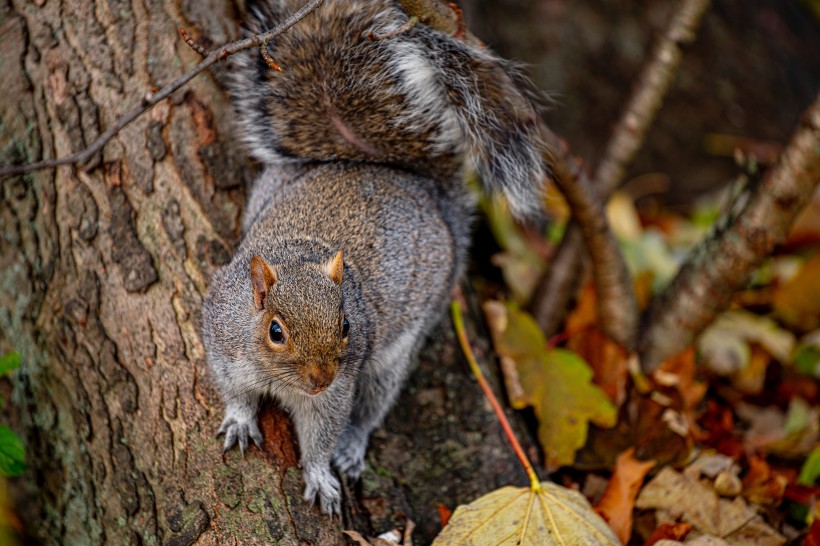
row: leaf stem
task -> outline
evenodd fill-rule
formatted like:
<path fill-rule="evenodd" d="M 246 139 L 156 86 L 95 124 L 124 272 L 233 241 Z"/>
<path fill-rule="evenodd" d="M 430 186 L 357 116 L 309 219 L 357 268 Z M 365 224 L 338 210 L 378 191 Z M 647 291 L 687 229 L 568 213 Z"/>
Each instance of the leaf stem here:
<path fill-rule="evenodd" d="M 461 347 L 470 367 L 482 390 L 492 407 L 510 444 L 525 470 L 530 480 L 530 486 L 533 492 L 539 493 L 542 489 L 539 479 L 516 437 L 509 422 L 491 388 L 478 365 L 477 361 L 471 347 L 464 325 L 460 302 L 455 298 L 451 303 L 451 314 L 453 322 Z"/>

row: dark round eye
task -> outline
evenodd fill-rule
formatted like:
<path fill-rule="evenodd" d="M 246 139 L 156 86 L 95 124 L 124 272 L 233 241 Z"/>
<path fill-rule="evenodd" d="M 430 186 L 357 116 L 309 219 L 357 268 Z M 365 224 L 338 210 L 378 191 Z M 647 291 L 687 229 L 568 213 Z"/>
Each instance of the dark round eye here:
<path fill-rule="evenodd" d="M 345 315 L 343 319 L 342 326 L 342 335 L 344 339 L 348 336 L 350 325 L 348 320 Z"/>
<path fill-rule="evenodd" d="M 275 320 L 271 322 L 269 333 L 270 338 L 272 342 L 279 344 L 284 343 L 284 333 L 281 325 Z"/>

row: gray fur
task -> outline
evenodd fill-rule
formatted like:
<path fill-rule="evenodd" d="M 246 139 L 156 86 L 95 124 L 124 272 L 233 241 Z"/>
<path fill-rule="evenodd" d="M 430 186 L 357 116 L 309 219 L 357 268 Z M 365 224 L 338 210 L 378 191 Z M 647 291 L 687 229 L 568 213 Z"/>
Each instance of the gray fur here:
<path fill-rule="evenodd" d="M 465 266 L 474 203 L 461 178 L 464 163 L 474 163 L 489 186 L 506 192 L 518 213 L 537 209 L 544 172 L 533 133 L 535 110 L 497 56 L 421 25 L 386 40 L 370 41 L 366 32 L 383 33 L 401 26 L 408 17 L 396 3 L 386 0 L 328 1 L 267 48 L 285 71 L 277 74 L 266 67 L 255 50 L 236 57 L 231 88 L 238 114 L 239 132 L 255 157 L 267 165 L 251 191 L 243 222 L 244 238 L 231 262 L 215 274 L 203 306 L 203 336 L 208 360 L 227 409 L 219 433 L 225 435 L 224 449 L 263 445 L 255 414 L 262 397 L 273 397 L 292 416 L 299 441 L 307 501 L 318 499 L 323 513 L 339 513 L 342 492 L 330 465 L 356 479 L 363 469 L 368 438 L 392 405 L 423 340 L 442 317 L 452 291 Z M 248 6 L 255 18 L 248 26 L 254 32 L 270 26 L 294 9 L 294 2 L 269 0 Z M 249 263 L 254 255 L 263 259 L 275 280 L 255 304 Z M 340 286 L 332 280 L 325 268 L 338 251 L 343 251 L 344 271 Z M 279 322 L 287 335 L 284 344 L 273 343 L 268 336 L 272 320 Z M 350 323 L 349 337 L 342 336 L 342 311 Z M 325 391 L 311 395 L 318 383 Z"/>

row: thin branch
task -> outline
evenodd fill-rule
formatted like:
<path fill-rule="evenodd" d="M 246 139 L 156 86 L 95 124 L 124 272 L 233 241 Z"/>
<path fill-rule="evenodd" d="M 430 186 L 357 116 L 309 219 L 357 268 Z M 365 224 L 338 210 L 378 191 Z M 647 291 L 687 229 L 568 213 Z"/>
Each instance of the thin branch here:
<path fill-rule="evenodd" d="M 601 162 L 598 166 L 594 176 L 595 183 L 602 197 L 606 198 L 620 186 L 626 171 L 643 145 L 645 138 L 678 71 L 682 56 L 682 48 L 695 40 L 697 30 L 710 4 L 710 0 L 688 0 L 681 3 L 668 28 L 655 46 L 648 63 L 643 69 L 636 88 L 629 100 L 618 124 L 609 140 Z"/>
<path fill-rule="evenodd" d="M 597 298 L 597 322 L 604 333 L 628 349 L 633 350 L 636 344 L 639 312 L 632 282 L 616 239 L 609 228 L 603 203 L 581 163 L 573 157 L 565 143 L 547 129 L 542 127 L 543 138 L 555 155 L 552 166 L 554 180 L 569 204 L 591 258 Z"/>
<path fill-rule="evenodd" d="M 181 37 L 186 44 L 201 56 L 204 57 L 207 55 L 207 52 L 203 46 L 195 41 L 188 33 L 184 28 L 180 27 L 179 26 L 178 31 Z"/>
<path fill-rule="evenodd" d="M 604 202 L 621 183 L 626 171 L 643 144 L 646 135 L 677 72 L 682 56 L 682 46 L 692 41 L 709 5 L 709 0 L 684 0 L 673 17 L 667 30 L 656 44 L 648 62 L 643 70 L 638 83 L 608 143 L 604 156 L 597 169 L 594 178 L 594 186 Z M 579 240 L 580 233 L 577 224 L 570 223 L 565 233 L 564 242 L 560 244 L 550 265 L 540 280 L 530 307 L 534 315 L 547 336 L 553 336 L 560 326 L 559 321 L 577 291 L 578 285 L 583 276 L 577 273 L 583 265 L 583 249 L 579 245 L 566 243 Z"/>
<path fill-rule="evenodd" d="M 786 239 L 791 225 L 799 212 L 807 203 L 820 180 L 820 94 L 806 112 L 777 164 L 768 171 L 752 193 L 741 211 L 719 221 L 713 233 L 693 250 L 674 280 L 652 304 L 646 318 L 646 327 L 640 340 L 641 365 L 645 371 L 650 371 L 691 344 L 699 333 L 713 321 L 717 314 L 727 307 L 733 294 L 742 287 L 759 263 Z"/>
<path fill-rule="evenodd" d="M 266 32 L 224 45 L 212 51 L 192 69 L 155 93 L 148 93 L 140 104 L 118 119 L 116 123 L 103 133 L 87 147 L 80 152 L 64 157 L 23 165 L 0 167 L 0 178 L 65 165 L 84 165 L 109 142 L 120 131 L 155 105 L 182 87 L 197 75 L 217 62 L 240 51 L 266 43 L 287 30 L 319 6 L 325 0 L 311 0 L 283 22 Z"/>

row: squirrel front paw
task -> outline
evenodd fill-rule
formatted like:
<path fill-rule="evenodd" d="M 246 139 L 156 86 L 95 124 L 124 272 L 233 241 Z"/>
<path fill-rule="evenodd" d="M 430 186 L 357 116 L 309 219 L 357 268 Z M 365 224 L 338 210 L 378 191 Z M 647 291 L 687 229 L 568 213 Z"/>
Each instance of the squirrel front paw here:
<path fill-rule="evenodd" d="M 353 480 L 358 480 L 365 467 L 365 457 L 368 441 L 367 436 L 354 428 L 348 427 L 338 441 L 337 446 L 332 459 L 333 465 L 340 472 L 345 474 Z"/>
<path fill-rule="evenodd" d="M 339 481 L 332 473 L 329 467 L 314 466 L 305 468 L 303 475 L 306 485 L 304 495 L 304 499 L 313 504 L 318 496 L 322 513 L 329 515 L 341 515 L 341 486 Z"/>
<path fill-rule="evenodd" d="M 263 438 L 255 417 L 249 420 L 228 414 L 224 419 L 217 433 L 217 437 L 224 434 L 225 438 L 223 449 L 224 454 L 238 443 L 243 458 L 248 447 L 250 438 L 261 451 L 262 447 Z"/>

